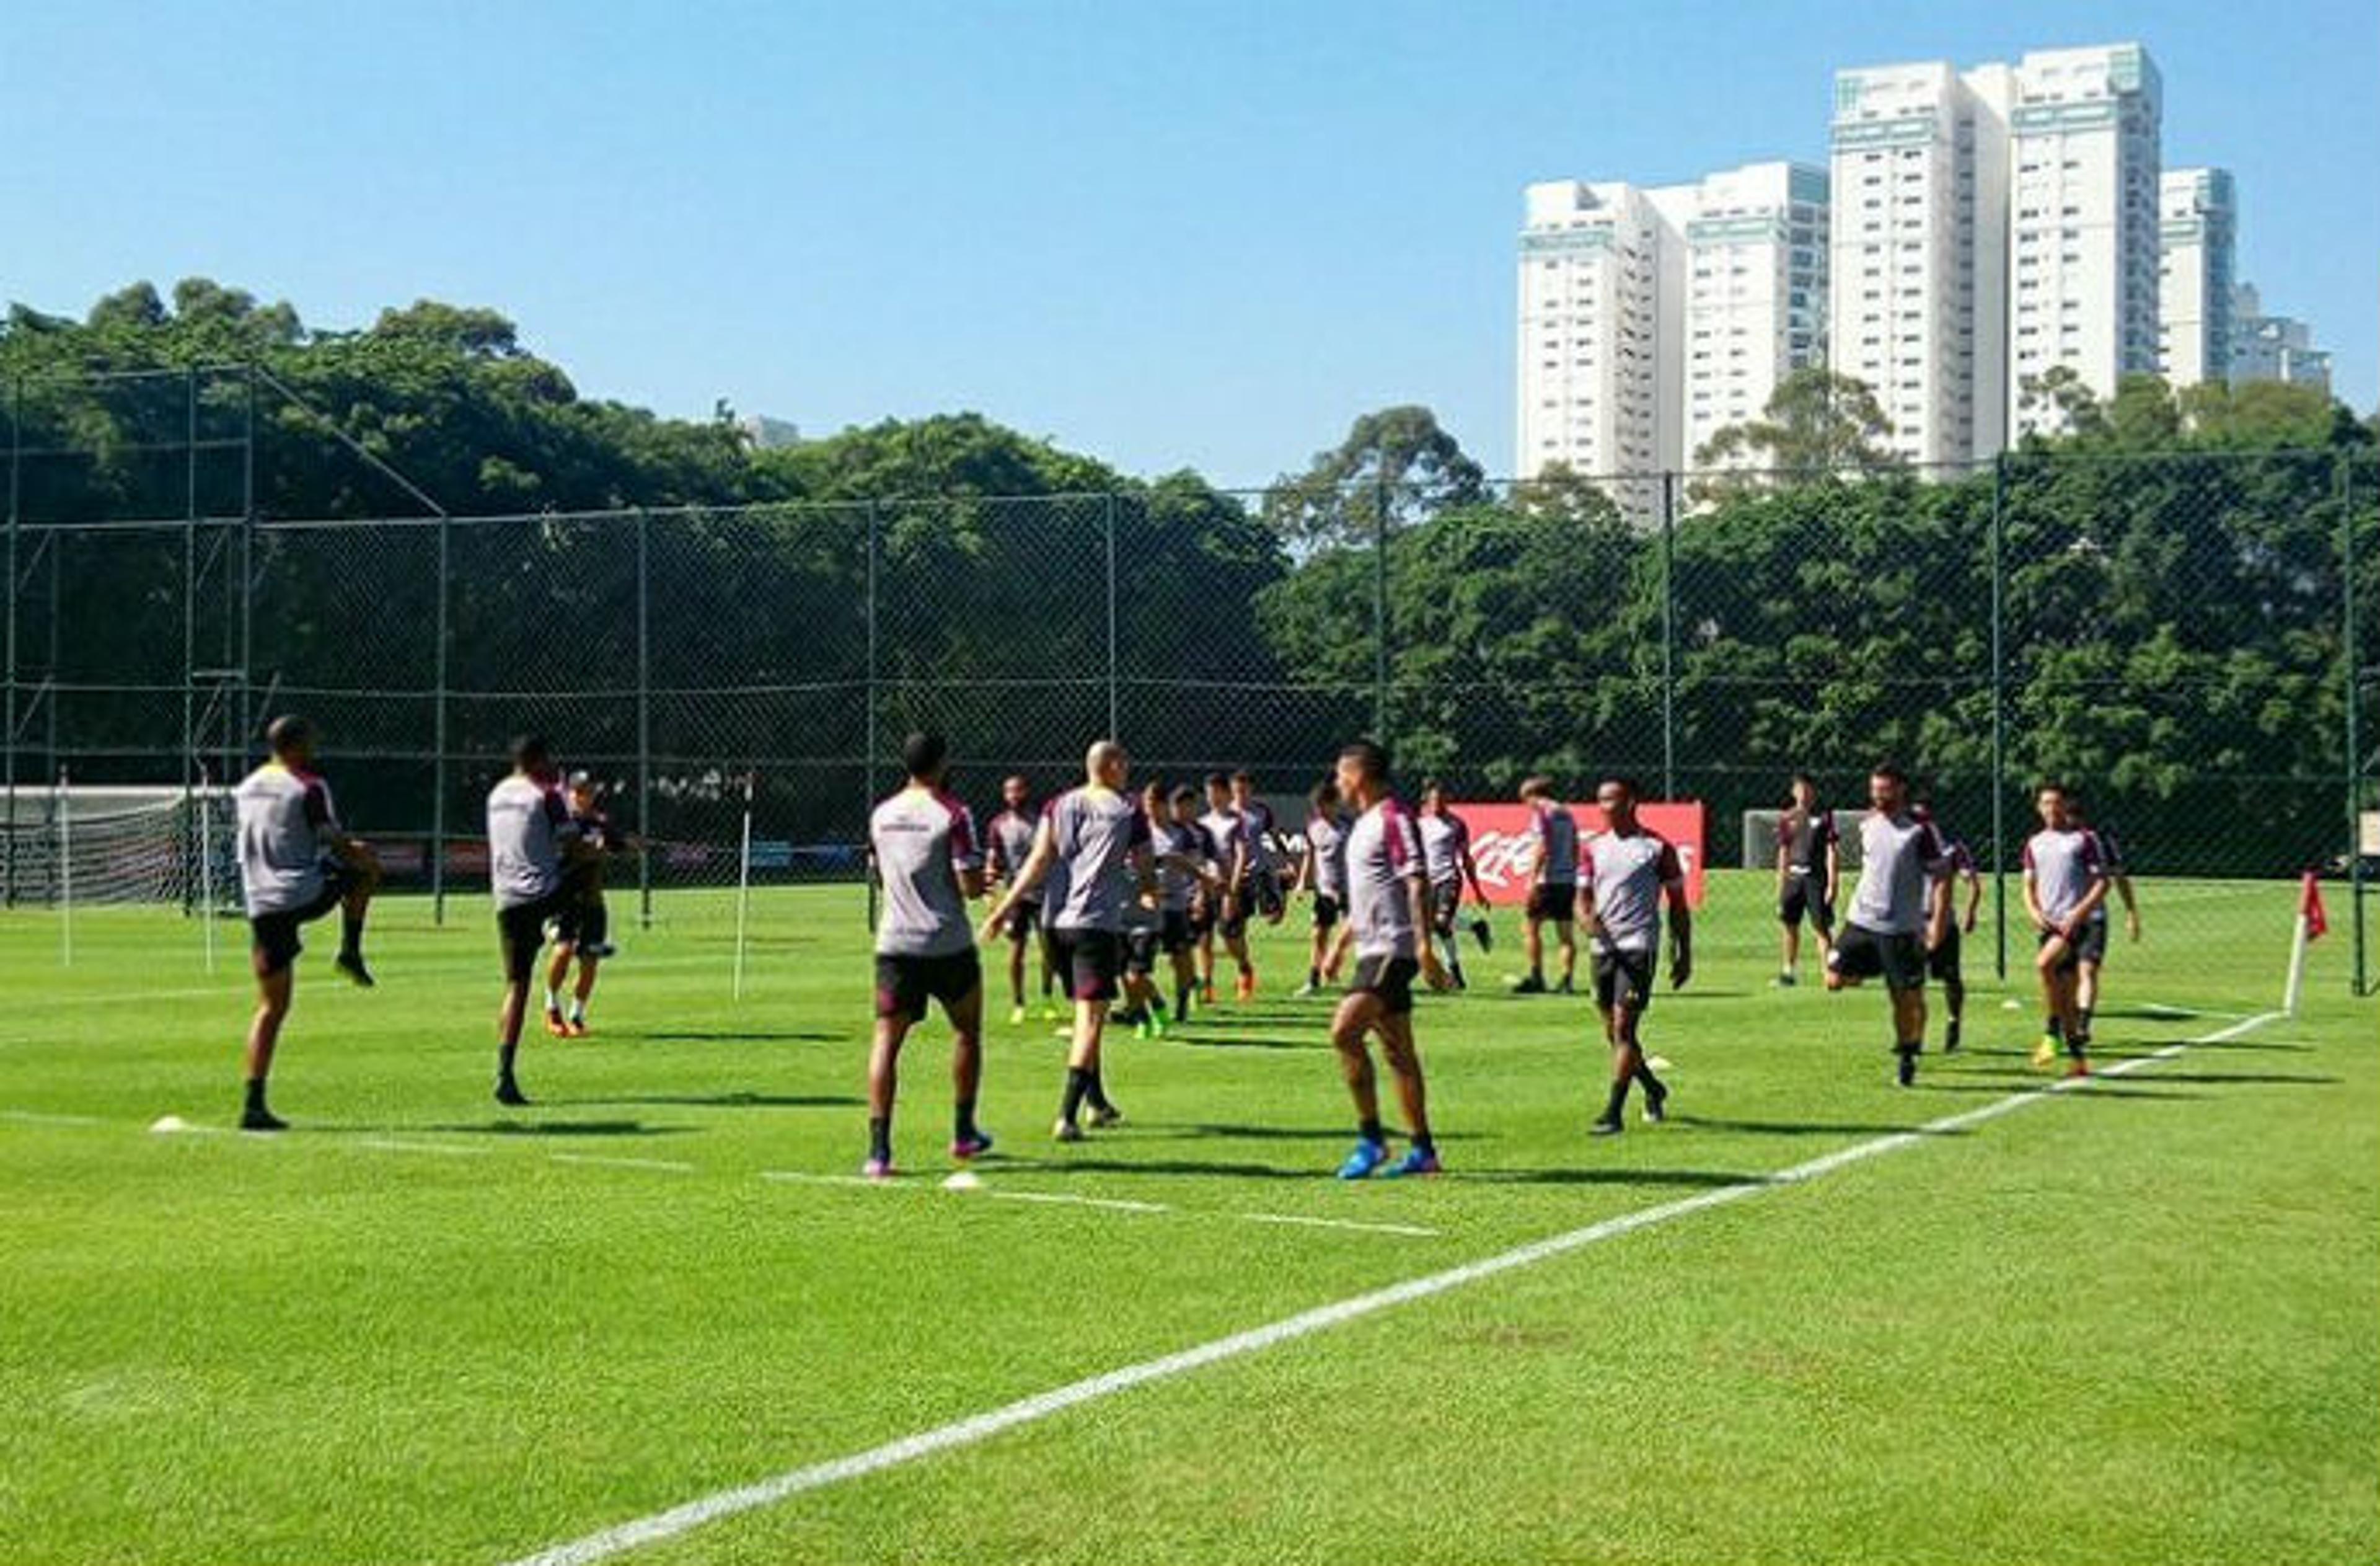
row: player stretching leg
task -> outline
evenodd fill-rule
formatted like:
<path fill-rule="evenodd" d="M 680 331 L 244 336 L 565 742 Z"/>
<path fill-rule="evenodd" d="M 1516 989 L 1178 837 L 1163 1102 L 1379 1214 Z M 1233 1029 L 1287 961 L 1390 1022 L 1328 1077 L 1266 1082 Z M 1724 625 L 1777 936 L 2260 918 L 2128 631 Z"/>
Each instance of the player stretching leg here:
<path fill-rule="evenodd" d="M 516 1068 L 519 1039 L 545 926 L 564 911 L 564 854 L 583 856 L 558 783 L 549 744 L 542 736 L 516 738 L 509 749 L 513 771 L 492 790 L 485 807 L 492 886 L 496 906 L 505 986 L 498 1017 L 499 1056 L 495 1099 L 502 1104 L 519 1108 L 530 1103 L 518 1086 Z"/>
<path fill-rule="evenodd" d="M 1637 790 L 1631 780 L 1610 778 L 1598 786 L 1597 800 L 1609 827 L 1605 834 L 1587 846 L 1579 888 L 1579 917 L 1589 931 L 1596 1002 L 1611 1052 L 1611 1080 L 1605 1111 L 1589 1127 L 1593 1135 L 1621 1133 L 1631 1085 L 1643 1084 L 1645 1120 L 1661 1123 L 1670 1091 L 1648 1068 L 1639 1038 L 1640 1019 L 1651 1002 L 1664 897 L 1669 906 L 1671 988 L 1682 988 L 1692 976 L 1691 921 L 1682 865 L 1672 844 L 1642 826 L 1636 815 Z"/>
<path fill-rule="evenodd" d="M 273 721 L 265 737 L 273 759 L 244 779 L 236 791 L 238 863 L 252 939 L 251 964 L 258 986 L 258 1004 L 247 1035 L 242 1130 L 266 1132 L 287 1129 L 267 1106 L 267 1084 L 278 1039 L 293 1002 L 295 961 L 301 952 L 300 927 L 337 908 L 342 911 L 342 938 L 334 966 L 360 988 L 373 985 L 361 948 L 366 915 L 382 870 L 370 848 L 340 827 L 327 783 L 314 771 L 315 734 L 309 721 L 290 714 Z"/>
<path fill-rule="evenodd" d="M 1893 765 L 1876 768 L 1869 780 L 1871 808 L 1861 820 L 1863 860 L 1849 918 L 1826 958 L 1827 987 L 1830 991 L 1881 975 L 1890 994 L 1897 1079 L 1901 1086 L 1913 1086 L 1925 1028 L 1925 988 L 1926 955 L 1941 944 L 1949 922 L 1948 856 L 1936 828 L 1910 813 L 1907 775 Z"/>
<path fill-rule="evenodd" d="M 2087 1075 L 2088 1030 L 2081 1018 L 2078 967 L 2093 913 L 2103 904 L 2109 888 L 2097 837 L 2069 814 L 2064 789 L 2055 783 L 2044 785 L 2035 795 L 2042 829 L 2027 840 L 2022 855 L 2025 907 L 2040 936 L 2036 965 L 2044 1007 L 2044 1031 L 2032 1058 L 2037 1068 L 2053 1063 L 2062 1043 L 2070 1058 L 2069 1075 Z"/>
<path fill-rule="evenodd" d="M 1059 797 L 1046 815 L 1032 853 L 1010 891 L 997 903 L 985 925 L 987 939 L 998 937 L 1018 904 L 1058 869 L 1066 879 L 1063 897 L 1051 893 L 1055 943 L 1069 975 L 1075 1010 L 1065 1090 L 1053 1135 L 1061 1142 L 1083 1139 L 1083 1107 L 1087 1101 L 1093 1126 L 1111 1124 L 1123 1118 L 1107 1096 L 1100 1076 L 1103 1035 L 1122 969 L 1127 879 L 1144 902 L 1156 899 L 1148 821 L 1124 790 L 1129 761 L 1122 746 L 1104 739 L 1091 746 L 1086 758 L 1087 783 Z"/>
<path fill-rule="evenodd" d="M 965 1161 L 989 1151 L 993 1143 L 977 1125 L 975 1113 L 981 1072 L 982 971 L 965 903 L 983 892 L 983 869 L 970 811 L 946 790 L 947 744 L 937 733 L 908 735 L 903 753 L 907 785 L 875 807 L 868 829 L 871 852 L 886 901 L 876 941 L 876 1016 L 868 1073 L 869 1148 L 862 1174 L 881 1181 L 894 1172 L 891 1129 L 897 1093 L 897 1059 L 910 1027 L 924 1017 L 929 999 L 941 1007 L 953 1034 L 953 1128 L 950 1154 Z"/>
<path fill-rule="evenodd" d="M 1412 981 L 1418 970 L 1435 989 L 1451 982 L 1423 934 L 1428 919 L 1428 887 L 1414 819 L 1390 793 L 1387 755 L 1377 743 L 1360 740 L 1343 748 L 1335 765 L 1338 792 L 1359 812 L 1347 835 L 1348 923 L 1355 932 L 1356 966 L 1349 988 L 1334 1014 L 1330 1033 L 1358 1118 L 1358 1143 L 1337 1171 L 1342 1180 L 1360 1180 L 1380 1171 L 1391 1176 L 1436 1174 L 1440 1169 L 1427 1116 L 1426 1084 L 1414 1030 Z M 1402 1159 L 1391 1165 L 1367 1038 L 1376 1033 L 1393 1078 L 1410 1135 L 1410 1147 Z"/>
<path fill-rule="evenodd" d="M 1519 993 L 1545 993 L 1542 928 L 1548 921 L 1554 925 L 1562 958 L 1559 989 L 1565 994 L 1572 992 L 1576 953 L 1573 917 L 1577 874 L 1578 832 L 1574 818 L 1554 795 L 1549 779 L 1536 775 L 1524 782 L 1519 797 L 1532 808 L 1532 847 L 1528 875 L 1530 892 L 1524 923 L 1524 949 L 1529 966 L 1528 976 L 1515 988 Z"/>
<path fill-rule="evenodd" d="M 564 909 L 552 925 L 552 952 L 545 977 L 544 1001 L 546 1031 L 557 1037 L 588 1037 L 587 1013 L 601 962 L 616 953 L 608 940 L 608 913 L 603 886 L 605 857 L 624 852 L 629 844 L 598 804 L 591 775 L 579 770 L 569 774 L 566 798 L 572 824 L 589 854 L 565 866 Z M 560 1002 L 562 988 L 575 959 L 578 971 L 566 1017 Z"/>

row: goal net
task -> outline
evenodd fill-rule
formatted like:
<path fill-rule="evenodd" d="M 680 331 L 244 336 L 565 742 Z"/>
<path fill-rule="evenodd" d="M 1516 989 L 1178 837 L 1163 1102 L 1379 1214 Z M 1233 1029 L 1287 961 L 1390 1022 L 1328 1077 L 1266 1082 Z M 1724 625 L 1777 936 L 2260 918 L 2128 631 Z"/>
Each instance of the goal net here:
<path fill-rule="evenodd" d="M 73 907 L 114 904 L 164 904 L 196 912 L 234 908 L 239 899 L 229 792 L 219 787 L 189 788 L 175 785 L 79 785 L 41 788 L 19 786 L 0 802 L 0 898 L 10 907 Z"/>

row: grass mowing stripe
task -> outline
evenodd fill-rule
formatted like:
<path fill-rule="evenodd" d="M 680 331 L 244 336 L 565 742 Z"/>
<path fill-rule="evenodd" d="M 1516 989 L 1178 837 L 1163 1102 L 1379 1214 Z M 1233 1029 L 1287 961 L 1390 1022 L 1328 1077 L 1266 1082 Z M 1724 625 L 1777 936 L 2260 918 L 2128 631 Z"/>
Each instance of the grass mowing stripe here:
<path fill-rule="evenodd" d="M 696 1171 L 698 1166 L 687 1161 L 619 1156 L 555 1152 L 548 1155 L 552 1162 L 574 1165 L 656 1171 L 690 1173 Z"/>
<path fill-rule="evenodd" d="M 519 1558 L 512 1566 L 589 1566 L 632 1549 L 665 1541 L 725 1518 L 990 1439 L 1013 1428 L 1144 1385 L 1266 1349 L 1391 1308 L 1563 1256 L 1589 1245 L 1784 1186 L 1803 1184 L 1844 1166 L 1923 1142 L 1930 1135 L 1963 1129 L 2065 1092 L 2086 1088 L 2093 1078 L 2070 1078 L 2016 1092 L 1974 1110 L 1870 1139 L 1763 1177 L 1631 1212 L 1442 1270 L 1316 1308 L 1154 1359 L 1136 1363 L 839 1459 L 796 1468 L 748 1485 L 726 1489 Z M 2110 1065 L 2102 1075 L 2119 1075 L 2176 1057 L 2192 1046 L 2228 1042 L 2282 1014 L 2267 1011 L 2204 1036 Z"/>
<path fill-rule="evenodd" d="M 1332 1219 L 1304 1215 L 1253 1212 L 1243 1212 L 1233 1215 L 1246 1221 L 1269 1224 L 1322 1228 L 1427 1238 L 1440 1237 L 1442 1231 L 1416 1225 Z"/>

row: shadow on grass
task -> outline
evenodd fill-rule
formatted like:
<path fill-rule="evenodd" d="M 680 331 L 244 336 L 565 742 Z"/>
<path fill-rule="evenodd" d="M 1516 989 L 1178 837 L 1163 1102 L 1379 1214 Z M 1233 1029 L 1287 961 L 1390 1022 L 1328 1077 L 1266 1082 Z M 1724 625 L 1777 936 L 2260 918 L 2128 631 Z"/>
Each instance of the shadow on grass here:
<path fill-rule="evenodd" d="M 2231 1084 L 2294 1086 L 2335 1085 L 2343 1080 L 2338 1076 L 2325 1074 L 2276 1073 L 2210 1073 L 2159 1071 L 2155 1074 L 2158 1081 L 2188 1083 L 2219 1086 Z"/>
<path fill-rule="evenodd" d="M 863 1098 L 845 1094 L 774 1094 L 736 1090 L 711 1095 L 649 1095 L 583 1098 L 548 1100 L 556 1107 L 636 1106 L 719 1108 L 849 1108 L 864 1105 Z"/>
<path fill-rule="evenodd" d="M 616 1038 L 647 1042 L 746 1042 L 778 1041 L 830 1042 L 845 1041 L 853 1036 L 847 1033 L 821 1030 L 774 1030 L 755 1028 L 706 1030 L 687 1029 L 659 1030 L 613 1036 Z"/>
<path fill-rule="evenodd" d="M 1312 1033 L 1294 1037 L 1273 1034 L 1237 1033 L 1227 1036 L 1197 1037 L 1176 1032 L 1169 1035 L 1163 1042 L 1193 1049 L 1257 1049 L 1273 1050 L 1327 1050 L 1332 1048 L 1326 1030 L 1318 1027 Z"/>
<path fill-rule="evenodd" d="M 1929 1135 L 1951 1136 L 1969 1135 L 1964 1129 L 1934 1129 L 1920 1125 L 1855 1123 L 1738 1120 L 1673 1112 L 1667 1117 L 1670 1123 L 1705 1130 L 1773 1135 L 1867 1135 L 1909 1133 Z"/>
<path fill-rule="evenodd" d="M 605 1120 L 529 1122 L 502 1119 L 475 1124 L 445 1124 L 427 1128 L 437 1133 L 532 1138 L 589 1138 L 645 1137 L 684 1134 L 687 1127 L 649 1125 L 638 1120 L 613 1119 Z"/>
<path fill-rule="evenodd" d="M 1136 1140 L 1150 1141 L 1194 1138 L 1338 1142 L 1353 1144 L 1354 1133 L 1346 1127 L 1274 1127 L 1242 1124 L 1200 1123 L 1184 1124 L 1144 1124 Z M 1488 1135 L 1474 1133 L 1441 1133 L 1436 1138 L 1439 1143 L 1492 1139 Z"/>

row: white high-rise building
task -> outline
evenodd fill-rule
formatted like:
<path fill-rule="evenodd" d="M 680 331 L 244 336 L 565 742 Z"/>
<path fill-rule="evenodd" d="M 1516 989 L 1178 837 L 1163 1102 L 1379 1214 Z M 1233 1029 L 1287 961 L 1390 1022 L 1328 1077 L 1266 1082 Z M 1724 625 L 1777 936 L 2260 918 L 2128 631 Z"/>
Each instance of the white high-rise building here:
<path fill-rule="evenodd" d="M 2228 377 L 2231 360 L 2232 303 L 2237 212 L 2232 175 L 2220 167 L 2165 170 L 2160 182 L 2160 204 L 2159 371 L 2176 388 Z"/>
<path fill-rule="evenodd" d="M 2011 433 L 2057 430 L 2057 412 L 2027 389 L 2054 368 L 2066 367 L 2102 400 L 2113 396 L 2124 374 L 2158 370 L 2161 79 L 2155 67 L 2137 42 L 2028 54 L 2018 63 L 2010 116 L 2009 416 Z"/>
<path fill-rule="evenodd" d="M 1691 464 L 1718 430 L 1759 419 L 1778 383 L 1795 370 L 1825 364 L 1829 185 L 1826 172 L 1807 165 L 1774 161 L 1713 174 L 1695 186 L 1694 214 L 1686 222 L 1687 273 L 1682 373 L 1682 455 Z"/>
<path fill-rule="evenodd" d="M 1828 361 L 1833 369 L 1869 386 L 1892 427 L 1889 448 L 1914 464 L 1957 463 L 1995 454 L 2003 443 L 2007 121 L 2013 83 L 2005 65 L 1961 73 L 1944 61 L 1856 68 L 1837 73 L 1830 139 L 1831 177 Z"/>
<path fill-rule="evenodd" d="M 2233 291 L 2229 370 L 2229 379 L 2234 387 L 2260 380 L 2314 387 L 2328 395 L 2330 385 L 2330 354 L 2312 346 L 2310 327 L 2301 320 L 2281 316 L 2264 314 L 2258 291 L 2252 284 L 2239 284 Z"/>
<path fill-rule="evenodd" d="M 1554 181 L 1528 186 L 1519 267 L 1518 474 L 1531 478 L 1557 462 L 1588 477 L 1649 474 L 1679 467 L 1682 453 L 1678 418 L 1685 249 L 1682 227 L 1692 212 L 1693 187 L 1645 188 L 1622 182 Z M 1633 516 L 1645 514 L 1650 486 L 1631 486 L 1614 494 Z"/>

